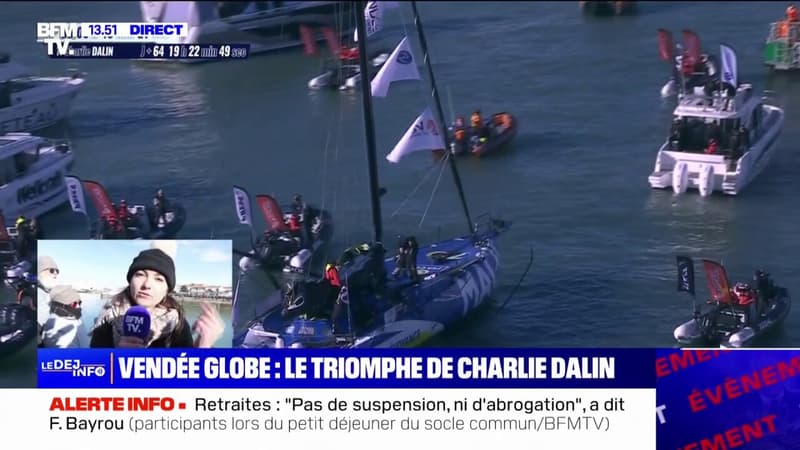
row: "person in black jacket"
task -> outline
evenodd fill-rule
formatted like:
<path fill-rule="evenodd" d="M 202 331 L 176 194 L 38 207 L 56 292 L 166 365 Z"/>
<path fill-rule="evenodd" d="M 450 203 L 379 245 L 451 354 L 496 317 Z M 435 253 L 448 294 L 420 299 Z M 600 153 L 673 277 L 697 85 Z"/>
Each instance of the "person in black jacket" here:
<path fill-rule="evenodd" d="M 187 348 L 191 347 L 204 348 L 211 348 L 223 333 L 224 325 L 218 312 L 209 304 L 201 304 L 203 311 L 193 326 L 189 325 L 182 307 L 171 294 L 175 287 L 175 267 L 172 258 L 160 249 L 152 248 L 141 252 L 133 261 L 127 273 L 128 286 L 109 301 L 98 316 L 91 337 L 90 348 Z M 123 335 L 123 319 L 127 310 L 134 305 L 145 307 L 150 314 L 151 328 L 147 339 Z M 193 330 L 197 332 L 197 338 L 193 338 Z"/>

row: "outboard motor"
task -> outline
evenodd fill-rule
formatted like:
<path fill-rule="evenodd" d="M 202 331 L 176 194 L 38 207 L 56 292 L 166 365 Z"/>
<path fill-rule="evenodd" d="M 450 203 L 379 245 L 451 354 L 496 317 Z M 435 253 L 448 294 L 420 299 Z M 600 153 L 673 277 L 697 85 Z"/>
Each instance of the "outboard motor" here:
<path fill-rule="evenodd" d="M 685 193 L 688 187 L 688 165 L 684 162 L 681 161 L 676 164 L 673 170 L 672 177 L 672 184 L 673 190 L 675 194 L 681 194 Z"/>
<path fill-rule="evenodd" d="M 256 260 L 252 258 L 247 256 L 240 257 L 239 264 L 238 264 L 240 269 L 244 274 L 250 271 L 259 267 L 261 265 Z"/>
<path fill-rule="evenodd" d="M 698 188 L 701 196 L 706 197 L 712 194 L 714 189 L 715 180 L 713 166 L 709 164 L 701 166 L 701 168 L 698 185 Z"/>
<path fill-rule="evenodd" d="M 774 286 L 772 281 L 770 278 L 768 273 L 761 269 L 759 269 L 754 273 L 753 281 L 759 294 L 760 300 L 767 301 L 773 297 L 774 291 Z"/>

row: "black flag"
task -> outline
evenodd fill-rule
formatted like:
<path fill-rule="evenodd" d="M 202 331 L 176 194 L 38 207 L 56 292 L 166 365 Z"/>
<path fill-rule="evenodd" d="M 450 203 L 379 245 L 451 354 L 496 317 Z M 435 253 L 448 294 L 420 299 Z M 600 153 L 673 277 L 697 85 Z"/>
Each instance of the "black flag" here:
<path fill-rule="evenodd" d="M 694 268 L 692 258 L 685 256 L 677 256 L 678 282 L 678 291 L 684 291 L 690 293 L 693 297 L 695 294 L 695 289 Z"/>

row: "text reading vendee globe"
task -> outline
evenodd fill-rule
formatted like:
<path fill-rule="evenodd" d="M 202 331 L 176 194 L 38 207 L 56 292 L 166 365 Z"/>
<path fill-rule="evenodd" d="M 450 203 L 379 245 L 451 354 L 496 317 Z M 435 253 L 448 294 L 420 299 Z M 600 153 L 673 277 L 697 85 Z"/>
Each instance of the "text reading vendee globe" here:
<path fill-rule="evenodd" d="M 282 358 L 260 357 L 189 357 L 183 354 L 177 357 L 117 357 L 121 377 L 127 379 L 460 379 L 613 379 L 615 375 L 615 357 L 414 357 L 410 356 L 392 357 L 376 357 L 354 356 L 340 357 L 314 356 L 310 357 L 296 356 Z"/>

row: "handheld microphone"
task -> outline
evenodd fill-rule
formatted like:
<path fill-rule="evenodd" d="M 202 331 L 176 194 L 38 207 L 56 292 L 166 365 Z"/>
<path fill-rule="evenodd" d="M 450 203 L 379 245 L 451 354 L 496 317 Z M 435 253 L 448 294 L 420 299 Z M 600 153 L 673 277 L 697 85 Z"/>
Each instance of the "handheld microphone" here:
<path fill-rule="evenodd" d="M 136 337 L 146 341 L 149 335 L 151 323 L 150 315 L 146 308 L 139 306 L 133 306 L 127 310 L 123 319 L 123 335 Z"/>

